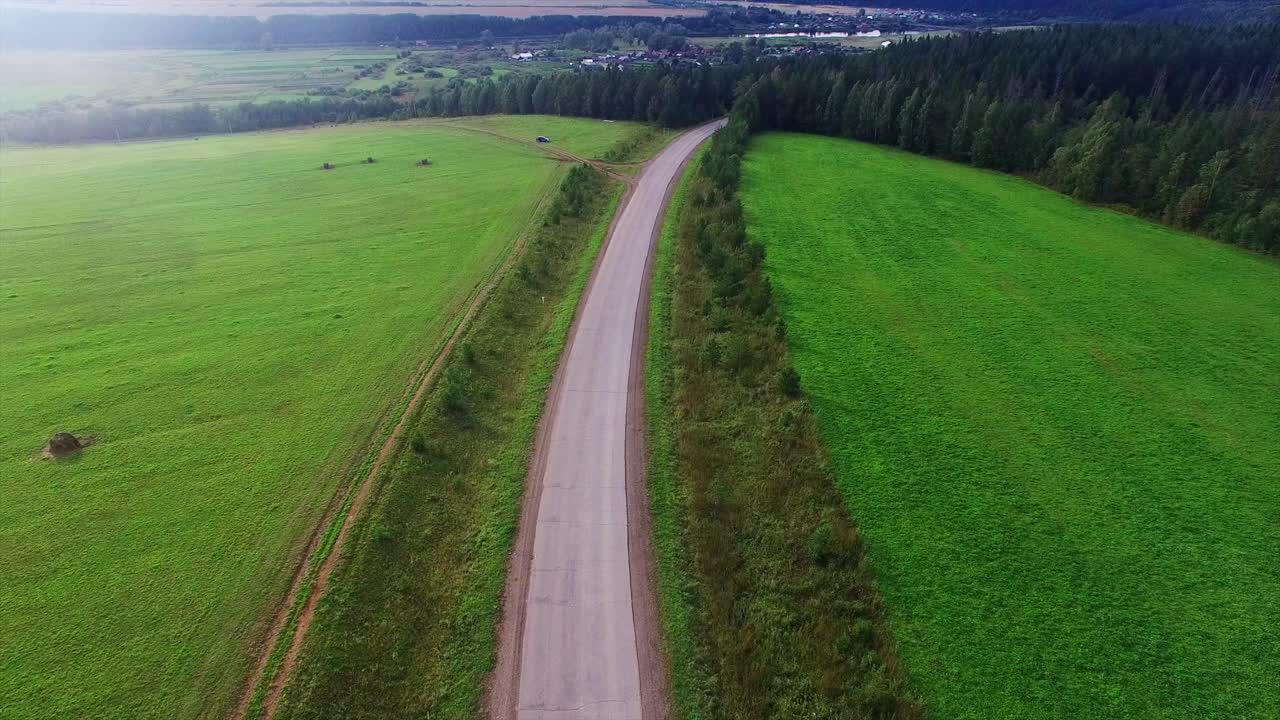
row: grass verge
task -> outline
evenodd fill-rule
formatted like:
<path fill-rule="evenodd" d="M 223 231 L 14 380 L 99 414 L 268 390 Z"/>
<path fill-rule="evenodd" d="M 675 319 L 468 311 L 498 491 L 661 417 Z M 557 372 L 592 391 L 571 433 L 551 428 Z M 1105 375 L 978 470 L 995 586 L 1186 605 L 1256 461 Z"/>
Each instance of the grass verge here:
<path fill-rule="evenodd" d="M 379 494 L 353 530 L 349 548 L 320 607 L 291 684 L 285 690 L 277 718 L 429 716 L 435 718 L 471 717 L 477 709 L 485 675 L 493 666 L 495 623 L 534 431 L 578 301 L 622 187 L 583 167 L 569 175 L 547 223 L 533 232 L 524 255 L 501 282 L 446 365 L 441 379 L 430 393 L 406 445 L 389 467 Z"/>
<path fill-rule="evenodd" d="M 838 491 L 831 466 L 818 437 L 811 405 L 800 390 L 785 343 L 785 329 L 774 306 L 760 246 L 747 243 L 736 192 L 739 160 L 745 145 L 746 127 L 736 120 L 717 135 L 679 191 L 663 233 L 656 269 L 646 391 L 650 424 L 650 487 L 663 615 L 676 711 L 686 720 L 718 718 L 916 718 L 923 712 L 911 695 L 882 616 L 878 593 L 857 531 Z"/>
<path fill-rule="evenodd" d="M 681 215 L 686 203 L 690 178 L 698 174 L 702 155 L 701 151 L 691 161 L 672 198 L 658 242 L 651 295 L 649 344 L 646 349 L 646 397 L 648 464 L 647 486 L 650 499 L 664 641 L 670 665 L 670 684 L 673 708 L 682 720 L 702 720 L 704 699 L 709 693 L 708 662 L 699 656 L 701 649 L 693 635 L 696 590 L 689 551 L 682 530 L 687 524 L 687 495 L 676 481 L 675 427 L 670 414 L 674 367 L 671 339 L 671 317 L 675 252 Z"/>

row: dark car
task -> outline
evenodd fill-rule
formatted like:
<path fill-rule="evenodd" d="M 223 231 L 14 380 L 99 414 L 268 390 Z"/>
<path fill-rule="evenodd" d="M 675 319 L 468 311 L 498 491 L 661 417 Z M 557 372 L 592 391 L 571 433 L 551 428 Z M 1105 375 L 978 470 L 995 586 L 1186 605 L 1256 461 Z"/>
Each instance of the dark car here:
<path fill-rule="evenodd" d="M 539 136 L 535 139 L 540 143 L 550 143 L 550 139 L 548 137 L 544 136 Z"/>

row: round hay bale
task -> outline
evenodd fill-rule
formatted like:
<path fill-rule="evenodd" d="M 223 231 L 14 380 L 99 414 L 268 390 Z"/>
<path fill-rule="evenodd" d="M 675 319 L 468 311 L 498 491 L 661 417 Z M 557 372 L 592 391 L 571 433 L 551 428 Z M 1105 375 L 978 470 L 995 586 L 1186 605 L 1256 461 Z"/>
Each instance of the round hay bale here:
<path fill-rule="evenodd" d="M 46 450 L 49 455 L 53 457 L 64 457 L 75 453 L 81 450 L 84 446 L 76 436 L 70 433 L 64 432 L 58 432 L 49 441 Z"/>

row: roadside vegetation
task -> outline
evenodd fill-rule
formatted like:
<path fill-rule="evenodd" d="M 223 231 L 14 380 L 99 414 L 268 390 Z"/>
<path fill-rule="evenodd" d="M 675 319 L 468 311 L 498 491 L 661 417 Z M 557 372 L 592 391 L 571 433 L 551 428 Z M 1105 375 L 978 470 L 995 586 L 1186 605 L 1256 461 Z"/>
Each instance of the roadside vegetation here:
<path fill-rule="evenodd" d="M 411 438 L 387 472 L 375 503 L 358 522 L 331 589 L 322 602 L 293 680 L 287 687 L 277 718 L 390 717 L 472 718 L 476 714 L 486 674 L 493 668 L 497 615 L 534 433 L 574 312 L 620 195 L 621 186 L 587 166 L 576 166 L 567 176 L 525 246 L 449 360 L 413 426 Z"/>
<path fill-rule="evenodd" d="M 684 536 L 688 520 L 688 492 L 676 480 L 676 424 L 671 416 L 674 378 L 672 329 L 673 295 L 676 249 L 691 183 L 700 173 L 702 150 L 692 159 L 672 196 L 657 244 L 651 288 L 649 334 L 646 350 L 645 387 L 648 456 L 646 485 L 649 497 L 656 561 L 661 623 L 668 664 L 672 704 L 681 720 L 700 720 L 706 716 L 705 705 L 712 691 L 708 649 L 694 634 L 699 621 L 694 604 L 698 597 L 693 553 Z"/>
<path fill-rule="evenodd" d="M 126 716 L 134 719 L 226 715 L 274 605 L 279 603 L 316 521 L 393 426 L 423 363 L 436 353 L 476 289 L 493 271 L 563 175 L 563 165 L 535 149 L 435 121 L 74 148 L 4 148 L 0 153 L 0 245 L 4 259 L 0 275 L 0 534 L 0 715 L 8 718 Z M 92 447 L 67 460 L 40 460 L 41 446 L 60 430 L 97 438 Z M 585 123 L 594 135 L 628 132 L 622 125 L 545 117 L 544 133 L 568 136 Z"/>
<path fill-rule="evenodd" d="M 1280 703 L 1280 565 L 1280 484 L 1280 405 L 1280 266 L 1273 260 L 1074 201 L 1019 179 L 839 139 L 769 133 L 753 140 L 744 164 L 742 193 L 750 247 L 762 247 L 803 388 L 811 395 L 841 489 L 866 540 L 902 659 L 931 714 L 944 718 L 1053 717 L 1273 718 Z M 701 402 L 712 408 L 722 395 L 713 384 Z"/>
<path fill-rule="evenodd" d="M 663 620 L 676 709 L 685 720 L 720 718 L 921 718 L 883 619 L 879 597 L 857 528 L 836 487 L 832 469 L 818 436 L 812 411 L 789 361 L 785 331 L 762 268 L 763 247 L 747 241 L 736 190 L 747 127 L 737 118 L 713 138 L 694 175 L 689 176 L 676 199 L 677 220 L 669 220 L 663 234 L 653 298 L 653 329 L 648 355 L 647 401 L 651 432 L 651 505 L 654 515 Z"/>
<path fill-rule="evenodd" d="M 641 129 L 626 139 L 614 144 L 602 157 L 604 161 L 624 165 L 620 169 L 630 174 L 638 172 L 643 166 L 643 162 L 655 155 L 677 135 L 677 131 L 650 125 L 642 125 Z"/>

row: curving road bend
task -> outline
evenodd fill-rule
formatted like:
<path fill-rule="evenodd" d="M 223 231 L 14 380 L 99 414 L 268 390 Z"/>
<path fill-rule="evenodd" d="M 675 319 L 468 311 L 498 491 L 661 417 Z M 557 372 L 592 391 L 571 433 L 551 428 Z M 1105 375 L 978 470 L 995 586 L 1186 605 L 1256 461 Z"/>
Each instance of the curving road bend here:
<path fill-rule="evenodd" d="M 672 187 L 696 149 L 724 124 L 720 121 L 692 129 L 675 140 L 645 167 L 616 221 L 588 288 L 552 390 L 529 489 L 536 508 L 531 557 L 520 558 L 519 541 L 513 564 L 527 563 L 527 589 L 522 608 L 510 608 L 524 617 L 515 621 L 519 649 L 514 668 L 516 691 L 499 700 L 494 715 L 522 720 L 654 720 L 665 713 L 665 698 L 653 696 L 664 675 L 656 623 L 643 617 L 657 612 L 633 606 L 633 560 L 637 558 L 635 528 L 628 525 L 628 455 L 635 473 L 634 448 L 628 453 L 628 405 L 637 335 L 645 332 L 648 263 Z M 647 513 L 647 507 L 632 507 L 630 511 Z"/>

